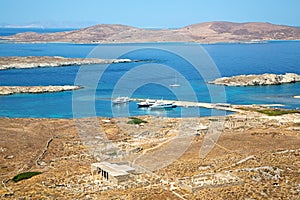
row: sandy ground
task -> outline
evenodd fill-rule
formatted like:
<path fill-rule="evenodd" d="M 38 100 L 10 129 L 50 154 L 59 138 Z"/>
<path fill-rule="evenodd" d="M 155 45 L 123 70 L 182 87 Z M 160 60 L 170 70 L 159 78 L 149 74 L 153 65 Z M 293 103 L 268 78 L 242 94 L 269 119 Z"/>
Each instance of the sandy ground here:
<path fill-rule="evenodd" d="M 143 147 L 142 151 L 136 152 L 127 158 L 133 160 L 163 150 L 172 142 L 179 142 L 183 140 L 175 140 L 174 136 L 180 134 L 185 138 L 192 136 L 191 143 L 181 156 L 169 165 L 154 170 L 154 175 L 159 178 L 160 182 L 152 183 L 150 178 L 149 183 L 140 187 L 104 189 L 94 183 L 97 179 L 90 175 L 90 164 L 96 161 L 96 157 L 91 156 L 91 149 L 78 129 L 78 122 L 72 119 L 20 119 L 0 118 L 0 178 L 1 182 L 0 195 L 3 199 L 160 199 L 298 199 L 300 191 L 300 118 L 298 114 L 288 115 L 281 117 L 271 117 L 246 112 L 228 116 L 222 119 L 224 123 L 219 139 L 215 143 L 214 148 L 203 158 L 199 158 L 199 151 L 203 142 L 209 136 L 208 132 L 200 127 L 209 126 L 211 122 L 221 119 L 216 117 L 184 119 L 174 119 L 145 116 L 141 118 L 149 122 L 138 126 L 127 124 L 128 118 L 104 119 L 96 119 L 100 126 L 99 137 L 104 134 L 107 138 L 125 151 L 139 147 Z M 220 187 L 208 187 L 192 192 L 181 188 L 175 183 L 179 178 L 190 177 L 205 173 L 227 172 L 229 171 L 243 181 L 235 186 L 230 184 Z M 10 179 L 17 174 L 25 171 L 39 171 L 44 173 L 29 179 L 15 183 Z M 266 171 L 245 171 L 245 169 L 255 169 L 267 166 L 280 171 L 279 175 Z M 85 126 L 93 124 L 93 119 L 83 119 L 80 124 L 83 128 L 83 120 Z M 161 158 L 167 160 L 167 154 L 160 153 Z M 252 158 L 244 162 L 238 162 L 250 156 Z M 45 151 L 47 143 L 49 145 Z"/>

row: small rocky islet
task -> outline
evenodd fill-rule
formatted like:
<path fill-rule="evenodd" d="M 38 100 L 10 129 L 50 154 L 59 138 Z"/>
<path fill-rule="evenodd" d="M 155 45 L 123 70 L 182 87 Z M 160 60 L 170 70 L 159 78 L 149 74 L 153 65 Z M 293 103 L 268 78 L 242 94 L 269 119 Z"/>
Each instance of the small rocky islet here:
<path fill-rule="evenodd" d="M 84 87 L 79 86 L 69 85 L 65 85 L 63 86 L 0 86 L 0 95 L 11 95 L 21 93 L 46 93 L 61 92 L 66 91 L 77 90 L 82 88 Z"/>
<path fill-rule="evenodd" d="M 0 57 L 0 70 L 19 69 L 25 69 L 45 67 L 51 67 L 74 66 L 82 65 L 103 64 L 124 63 L 129 62 L 136 62 L 129 59 L 111 59 L 89 58 L 69 58 L 58 56 L 23 56 L 25 57 L 17 56 L 11 57 Z M 53 86 L 0 86 L 0 95 L 11 95 L 21 93 L 47 93 L 60 92 L 74 90 L 82 89 L 82 86 L 69 85 L 57 86 Z"/>
<path fill-rule="evenodd" d="M 124 63 L 129 62 L 136 62 L 129 59 L 111 59 L 89 58 L 69 58 L 58 56 L 27 56 L 23 57 L 19 56 L 14 56 L 12 57 L 0 57 L 0 70 L 15 69 L 26 69 L 30 68 L 49 67 L 75 66 L 81 65 L 102 64 Z"/>
<path fill-rule="evenodd" d="M 285 74 L 279 74 L 281 75 L 273 74 L 269 74 L 253 75 L 255 74 L 247 75 L 241 75 L 229 77 L 225 77 L 219 78 L 209 82 L 211 84 L 223 85 L 228 86 L 259 86 L 274 85 L 278 85 L 283 84 L 300 82 L 300 75 L 293 73 L 287 73 Z"/>

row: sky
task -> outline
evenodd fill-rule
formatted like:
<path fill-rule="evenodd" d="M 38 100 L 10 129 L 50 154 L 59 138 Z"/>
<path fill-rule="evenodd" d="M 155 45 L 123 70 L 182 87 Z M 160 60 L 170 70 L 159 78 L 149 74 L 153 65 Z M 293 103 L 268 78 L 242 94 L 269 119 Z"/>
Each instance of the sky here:
<path fill-rule="evenodd" d="M 300 26 L 300 0 L 202 0 L 0 0 L 0 24 L 8 24 L 21 25 L 33 23 L 38 23 L 55 26 L 87 26 L 95 24 L 121 24 L 144 28 L 176 28 L 202 22 L 215 21 L 250 22 L 266 22 L 296 26 Z"/>

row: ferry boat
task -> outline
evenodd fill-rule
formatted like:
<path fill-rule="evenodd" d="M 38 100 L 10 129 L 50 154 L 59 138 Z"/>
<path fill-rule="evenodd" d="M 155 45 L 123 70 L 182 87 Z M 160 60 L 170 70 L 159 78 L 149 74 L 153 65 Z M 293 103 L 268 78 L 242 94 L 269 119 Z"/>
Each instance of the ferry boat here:
<path fill-rule="evenodd" d="M 149 107 L 153 105 L 158 101 L 156 100 L 147 99 L 147 100 L 137 103 L 137 104 L 139 108 L 142 107 Z"/>
<path fill-rule="evenodd" d="M 172 103 L 160 102 L 156 102 L 156 103 L 150 106 L 149 108 L 153 110 L 154 109 L 168 109 L 175 108 L 176 106 L 176 105 Z"/>

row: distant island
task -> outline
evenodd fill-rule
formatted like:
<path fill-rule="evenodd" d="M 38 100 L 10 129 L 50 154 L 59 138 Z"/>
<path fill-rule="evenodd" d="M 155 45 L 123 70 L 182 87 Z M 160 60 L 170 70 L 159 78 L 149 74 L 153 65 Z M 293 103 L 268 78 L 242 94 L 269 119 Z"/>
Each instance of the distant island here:
<path fill-rule="evenodd" d="M 138 28 L 124 25 L 108 24 L 101 24 L 77 30 L 53 33 L 40 34 L 33 32 L 20 33 L 12 36 L 6 36 L 0 37 L 0 39 L 16 42 L 60 42 L 83 43 L 107 43 L 154 42 L 187 42 L 208 43 L 231 42 L 256 42 L 272 40 L 300 40 L 300 28 L 296 27 L 281 25 L 277 25 L 269 23 L 254 22 L 244 23 L 222 22 L 207 22 L 205 23 L 194 24 L 182 28 L 174 29 L 160 29 L 158 30 Z"/>
<path fill-rule="evenodd" d="M 132 62 L 136 62 L 129 59 L 110 59 L 88 58 L 68 58 L 57 56 L 29 56 L 23 57 L 15 56 L 13 57 L 0 57 L 0 70 L 15 69 L 37 68 L 40 67 L 51 67 L 68 66 L 77 65 L 98 64 L 106 64 L 117 63 Z"/>
<path fill-rule="evenodd" d="M 208 83 L 229 86 L 255 86 L 274 85 L 278 85 L 282 84 L 300 82 L 300 75 L 292 73 L 287 73 L 283 75 L 270 74 L 254 75 L 242 75 L 230 77 L 222 77 Z"/>

